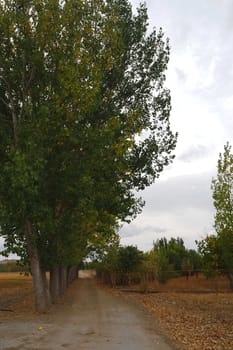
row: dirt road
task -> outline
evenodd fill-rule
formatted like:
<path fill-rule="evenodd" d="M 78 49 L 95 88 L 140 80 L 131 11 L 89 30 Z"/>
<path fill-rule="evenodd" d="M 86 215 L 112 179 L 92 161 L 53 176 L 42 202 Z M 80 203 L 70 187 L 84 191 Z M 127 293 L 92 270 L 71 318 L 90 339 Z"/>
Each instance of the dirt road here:
<path fill-rule="evenodd" d="M 12 318 L 2 318 L 0 321 L 0 350 L 57 350 L 61 349 L 76 350 L 88 349 L 95 350 L 172 350 L 172 346 L 168 345 L 158 332 L 158 327 L 152 317 L 146 313 L 135 304 L 120 297 L 114 296 L 98 287 L 94 279 L 80 279 L 77 283 L 77 287 L 69 303 L 60 304 L 50 311 L 47 315 L 30 317 L 30 319 Z"/>

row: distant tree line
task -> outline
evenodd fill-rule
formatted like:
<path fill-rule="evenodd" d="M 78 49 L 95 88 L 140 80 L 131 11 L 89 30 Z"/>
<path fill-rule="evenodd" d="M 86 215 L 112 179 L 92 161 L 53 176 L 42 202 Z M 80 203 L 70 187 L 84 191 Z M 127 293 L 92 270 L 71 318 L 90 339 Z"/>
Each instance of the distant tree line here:
<path fill-rule="evenodd" d="M 187 276 L 196 273 L 202 269 L 202 257 L 198 252 L 192 249 L 188 249 L 185 247 L 183 239 L 179 238 L 180 237 L 168 239 L 164 237 L 155 241 L 152 250 L 148 252 L 144 252 L 140 250 L 135 246 L 130 245 L 126 246 L 115 245 L 98 260 L 90 264 L 98 270 L 103 270 L 111 272 L 120 272 L 124 273 L 139 272 L 144 272 L 153 273 L 157 280 L 161 282 L 166 282 L 169 278 L 183 275 Z"/>
<path fill-rule="evenodd" d="M 27 267 L 26 266 L 22 266 L 16 261 L 9 261 L 5 260 L 7 261 L 1 261 L 0 264 L 0 272 L 18 272 L 27 273 L 29 272 Z"/>

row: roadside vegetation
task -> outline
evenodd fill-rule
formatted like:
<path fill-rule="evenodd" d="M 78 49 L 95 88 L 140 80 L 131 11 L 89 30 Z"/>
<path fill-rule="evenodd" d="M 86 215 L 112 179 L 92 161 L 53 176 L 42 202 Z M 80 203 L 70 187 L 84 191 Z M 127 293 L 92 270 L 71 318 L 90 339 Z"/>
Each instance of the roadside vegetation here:
<path fill-rule="evenodd" d="M 117 246 L 113 247 L 101 258 L 85 265 L 88 268 L 95 268 L 97 272 L 97 277 L 105 283 L 113 287 L 134 291 L 148 293 L 148 292 L 171 291 L 204 292 L 209 292 L 232 291 L 231 282 L 228 278 L 227 272 L 223 269 L 215 269 L 206 265 L 206 256 L 195 250 L 186 248 L 182 239 L 178 237 L 168 240 L 164 237 L 154 242 L 152 250 L 148 252 L 142 252 L 135 246 Z"/>

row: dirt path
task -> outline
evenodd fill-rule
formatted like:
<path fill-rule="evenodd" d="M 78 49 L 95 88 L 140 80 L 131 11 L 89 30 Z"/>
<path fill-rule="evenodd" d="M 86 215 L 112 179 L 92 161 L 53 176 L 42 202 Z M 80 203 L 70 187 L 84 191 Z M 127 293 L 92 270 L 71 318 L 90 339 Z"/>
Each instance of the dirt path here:
<path fill-rule="evenodd" d="M 88 349 L 91 350 L 154 350 L 169 350 L 173 349 L 158 333 L 158 328 L 151 316 L 147 314 L 135 304 L 127 301 L 120 297 L 113 296 L 97 286 L 94 279 L 83 279 L 78 281 L 72 297 L 69 303 L 62 304 L 57 306 L 47 315 L 30 317 L 30 319 L 14 318 L 2 318 L 0 321 L 0 350 L 57 350 L 61 349 L 76 350 Z"/>

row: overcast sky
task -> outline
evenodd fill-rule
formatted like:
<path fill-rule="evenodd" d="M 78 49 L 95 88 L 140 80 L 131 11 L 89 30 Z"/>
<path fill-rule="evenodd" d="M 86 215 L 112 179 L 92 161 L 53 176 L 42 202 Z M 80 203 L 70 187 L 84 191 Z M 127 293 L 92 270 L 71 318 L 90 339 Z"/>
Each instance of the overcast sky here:
<path fill-rule="evenodd" d="M 154 240 L 160 237 L 183 237 L 186 247 L 195 248 L 195 239 L 201 239 L 208 233 L 212 231 L 214 211 L 210 187 L 212 177 L 216 175 L 216 168 L 219 152 L 223 151 L 224 144 L 229 141 L 233 146 L 233 0 L 148 0 L 147 5 L 151 28 L 157 28 L 162 27 L 171 44 L 171 54 L 166 85 L 171 90 L 172 102 L 171 124 L 174 131 L 178 131 L 179 136 L 174 163 L 167 168 L 155 184 L 141 194 L 146 203 L 142 214 L 130 224 L 123 227 L 120 232 L 122 244 L 133 244 L 144 250 L 150 250 Z M 140 1 L 132 0 L 132 5 L 137 5 Z"/>
<path fill-rule="evenodd" d="M 165 170 L 155 184 L 141 194 L 146 203 L 143 213 L 129 225 L 124 225 L 120 232 L 122 244 L 133 244 L 144 250 L 148 250 L 152 247 L 153 241 L 160 237 L 182 237 L 189 248 L 195 248 L 195 240 L 203 238 L 207 233 L 213 232 L 214 207 L 212 203 L 211 180 L 216 174 L 216 168 L 219 155 L 227 141 L 233 146 L 233 0 L 147 0 L 147 5 L 151 29 L 162 27 L 165 34 L 170 40 L 171 53 L 166 85 L 171 91 L 172 101 L 171 124 L 174 131 L 178 131 L 179 135 L 178 144 L 175 152 L 176 158 L 171 166 Z M 136 6 L 140 1 L 132 0 L 132 4 Z"/>

